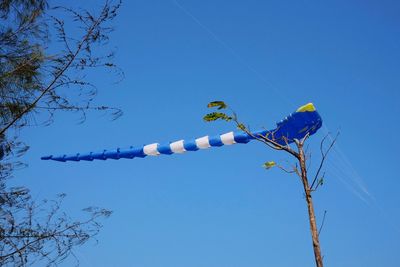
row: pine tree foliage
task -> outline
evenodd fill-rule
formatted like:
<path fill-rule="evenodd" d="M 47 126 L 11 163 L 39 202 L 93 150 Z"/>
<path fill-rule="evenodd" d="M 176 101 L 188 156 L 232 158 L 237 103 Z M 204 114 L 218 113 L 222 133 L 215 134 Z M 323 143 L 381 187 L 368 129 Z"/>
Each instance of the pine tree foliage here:
<path fill-rule="evenodd" d="M 122 112 L 117 108 L 93 104 L 97 91 L 96 86 L 87 78 L 91 71 L 102 69 L 110 70 L 111 75 L 120 78 L 123 74 L 113 62 L 114 53 L 106 48 L 112 29 L 112 23 L 122 3 L 106 0 L 100 9 L 91 11 L 63 6 L 55 6 L 53 1 L 41 0 L 0 0 L 0 266 L 26 266 L 38 262 L 40 266 L 53 266 L 73 254 L 73 248 L 85 243 L 96 235 L 101 227 L 100 219 L 110 216 L 110 211 L 98 208 L 89 208 L 84 211 L 87 215 L 86 219 L 74 220 L 61 210 L 61 205 L 65 195 L 61 194 L 56 200 L 38 202 L 32 198 L 28 189 L 24 187 L 12 188 L 7 185 L 17 169 L 26 166 L 18 160 L 30 147 L 19 139 L 20 132 L 34 125 L 47 125 L 53 121 L 55 112 L 64 111 L 78 113 L 83 122 L 88 111 L 93 110 L 108 112 L 116 119 Z"/>

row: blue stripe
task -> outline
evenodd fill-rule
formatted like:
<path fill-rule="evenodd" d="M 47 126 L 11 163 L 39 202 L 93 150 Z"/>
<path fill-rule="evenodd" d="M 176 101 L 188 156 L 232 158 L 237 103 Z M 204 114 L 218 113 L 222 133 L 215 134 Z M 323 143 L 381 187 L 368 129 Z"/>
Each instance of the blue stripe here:
<path fill-rule="evenodd" d="M 65 162 L 66 160 L 65 159 L 66 155 L 61 156 L 53 157 L 51 159 L 56 161 Z"/>
<path fill-rule="evenodd" d="M 80 160 L 93 161 L 92 152 L 91 152 L 88 154 L 80 155 Z"/>
<path fill-rule="evenodd" d="M 190 151 L 196 151 L 200 149 L 198 148 L 196 143 L 195 140 L 190 140 L 188 141 L 184 141 L 184 146 L 185 150 Z"/>
<path fill-rule="evenodd" d="M 132 148 L 134 147 L 130 147 L 129 149 L 120 150 L 120 154 L 119 154 L 121 158 L 127 158 L 131 159 L 135 157 L 135 155 L 133 153 Z"/>
<path fill-rule="evenodd" d="M 248 143 L 250 140 L 249 136 L 248 135 L 248 134 L 241 132 L 236 132 L 238 133 L 234 133 L 234 139 L 236 143 Z"/>
<path fill-rule="evenodd" d="M 211 136 L 213 137 L 209 137 L 209 142 L 210 146 L 215 146 L 213 147 L 217 146 L 218 147 L 224 145 L 222 141 L 221 142 L 221 137 L 219 136 Z"/>
<path fill-rule="evenodd" d="M 105 151 L 104 153 L 104 157 L 106 158 L 117 159 L 121 158 L 120 157 L 119 153 L 120 154 L 119 150 L 120 150 L 118 147 L 116 151 Z"/>
<path fill-rule="evenodd" d="M 157 149 L 160 154 L 165 154 L 169 155 L 174 153 L 173 152 L 170 147 L 170 144 L 164 144 L 162 145 L 158 145 L 158 148 Z"/>
<path fill-rule="evenodd" d="M 147 156 L 144 152 L 143 149 L 143 147 L 134 147 L 136 148 L 131 148 L 132 153 L 133 157 L 138 157 L 143 158 Z"/>
<path fill-rule="evenodd" d="M 92 155 L 93 159 L 105 160 L 106 158 L 104 156 L 104 152 L 107 150 L 105 150 L 101 152 L 94 152 Z"/>
<path fill-rule="evenodd" d="M 75 155 L 72 155 L 64 157 L 64 160 L 69 161 L 79 161 L 79 153 Z"/>

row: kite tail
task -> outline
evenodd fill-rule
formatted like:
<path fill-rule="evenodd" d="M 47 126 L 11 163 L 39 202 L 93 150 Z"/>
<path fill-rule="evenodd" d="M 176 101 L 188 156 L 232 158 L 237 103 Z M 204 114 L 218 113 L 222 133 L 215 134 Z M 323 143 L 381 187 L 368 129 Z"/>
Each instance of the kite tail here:
<path fill-rule="evenodd" d="M 53 156 L 53 155 L 41 157 L 42 160 L 52 160 L 64 162 L 67 161 L 82 161 L 80 160 L 91 161 L 96 159 L 100 160 L 128 158 L 126 159 L 143 158 L 147 156 L 169 155 L 177 153 L 184 153 L 188 151 L 196 151 L 200 149 L 206 149 L 212 147 L 219 147 L 225 145 L 232 145 L 238 143 L 247 143 L 254 137 L 242 132 L 229 132 L 221 135 L 201 137 L 193 140 L 181 140 L 164 144 L 154 143 L 138 147 L 130 147 L 126 149 L 118 148 L 114 150 L 105 150 L 98 152 L 80 153 L 68 155 Z M 254 133 L 255 135 L 267 134 L 267 130 Z"/>

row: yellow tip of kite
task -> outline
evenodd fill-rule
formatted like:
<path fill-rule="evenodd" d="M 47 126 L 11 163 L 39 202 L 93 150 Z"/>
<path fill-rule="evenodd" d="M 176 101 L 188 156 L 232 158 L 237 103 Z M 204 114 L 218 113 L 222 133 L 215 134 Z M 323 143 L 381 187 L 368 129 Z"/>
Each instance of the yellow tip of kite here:
<path fill-rule="evenodd" d="M 298 108 L 296 112 L 311 112 L 316 111 L 316 109 L 313 104 L 314 103 L 309 103 L 305 105 L 304 105 L 299 108 Z"/>

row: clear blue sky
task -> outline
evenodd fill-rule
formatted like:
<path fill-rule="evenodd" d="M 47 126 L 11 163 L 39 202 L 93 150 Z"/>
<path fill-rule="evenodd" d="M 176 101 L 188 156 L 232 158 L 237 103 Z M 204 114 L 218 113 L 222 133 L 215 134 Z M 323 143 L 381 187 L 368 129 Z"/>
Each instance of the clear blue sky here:
<path fill-rule="evenodd" d="M 72 114 L 59 114 L 51 127 L 25 129 L 22 136 L 32 147 L 24 159 L 30 167 L 17 173 L 16 183 L 27 185 L 37 199 L 52 198 L 61 191 L 67 194 L 65 209 L 75 216 L 80 216 L 79 208 L 94 205 L 110 208 L 115 213 L 106 222 L 96 245 L 92 242 L 76 251 L 82 266 L 188 267 L 313 266 L 314 262 L 305 203 L 299 179 L 275 169 L 267 171 L 260 167 L 264 161 L 273 160 L 284 163 L 287 157 L 260 144 L 254 143 L 170 156 L 130 160 L 66 163 L 40 161 L 40 155 L 81 152 L 101 149 L 168 141 L 219 133 L 233 129 L 233 125 L 221 123 L 207 124 L 202 121 L 208 101 L 225 100 L 251 128 L 269 127 L 304 103 L 314 102 L 327 126 L 309 140 L 316 156 L 318 144 L 326 131 L 341 131 L 339 142 L 327 166 L 325 184 L 314 196 L 319 224 L 325 209 L 327 216 L 321 236 L 321 243 L 326 266 L 353 267 L 399 266 L 400 228 L 400 184 L 398 166 L 400 145 L 398 141 L 400 105 L 400 5 L 398 1 L 289 1 L 163 0 L 126 0 L 117 19 L 111 46 L 117 48 L 117 63 L 124 69 L 126 78 L 117 85 L 101 71 L 93 77 L 99 84 L 98 103 L 122 108 L 125 116 L 112 123 L 107 117 L 91 114 L 85 124 L 77 124 L 77 117 Z M 71 266 L 68 261 L 60 266 Z"/>

